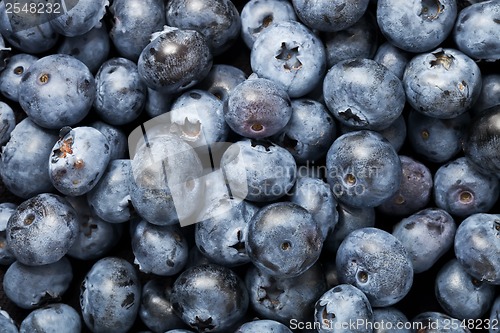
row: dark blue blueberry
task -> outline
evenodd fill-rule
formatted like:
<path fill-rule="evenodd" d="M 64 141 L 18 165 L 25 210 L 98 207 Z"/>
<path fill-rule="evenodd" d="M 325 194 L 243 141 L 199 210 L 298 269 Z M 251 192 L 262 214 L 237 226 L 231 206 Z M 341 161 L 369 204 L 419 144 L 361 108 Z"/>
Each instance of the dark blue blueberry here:
<path fill-rule="evenodd" d="M 500 215 L 479 213 L 470 216 L 461 223 L 457 230 L 454 242 L 455 255 L 459 262 L 467 273 L 479 280 L 496 285 L 500 284 L 500 245 L 497 240 L 500 236 Z"/>
<path fill-rule="evenodd" d="M 61 259 L 68 251 L 75 241 L 78 231 L 78 219 L 75 211 L 68 201 L 58 195 L 45 193 L 33 197 L 20 204 L 10 218 L 7 225 L 6 234 L 7 241 L 10 249 L 18 261 L 27 265 L 43 265 L 53 263 Z"/>
<path fill-rule="evenodd" d="M 28 114 L 32 121 L 43 127 L 54 129 L 59 129 L 64 126 L 74 125 L 82 120 L 88 113 L 94 100 L 96 87 L 94 78 L 85 64 L 70 55 L 54 54 L 42 58 L 34 63 L 25 71 L 18 88 L 23 93 L 19 95 L 19 102 L 24 111 Z"/>
<path fill-rule="evenodd" d="M 32 311 L 22 322 L 19 331 L 21 333 L 29 333 L 36 332 L 47 333 L 51 332 L 66 333 L 73 333 L 80 332 L 82 328 L 81 318 L 77 311 L 70 306 L 62 303 L 57 303 Z"/>
<path fill-rule="evenodd" d="M 19 331 L 14 321 L 7 312 L 3 310 L 0 307 L 0 327 L 3 329 L 2 333 L 19 333 Z"/>
<path fill-rule="evenodd" d="M 373 318 L 374 328 L 373 333 L 412 333 L 411 329 L 411 324 L 405 315 L 400 311 L 395 308 L 389 307 L 379 308 L 373 309 Z"/>
<path fill-rule="evenodd" d="M 474 59 L 483 59 L 493 61 L 500 59 L 500 32 L 498 28 L 498 16 L 500 13 L 500 3 L 493 0 L 474 4 L 460 11 L 454 26 L 453 38 L 459 49 Z"/>
<path fill-rule="evenodd" d="M 0 204 L 0 265 L 9 265 L 15 261 L 15 257 L 11 252 L 6 239 L 6 230 L 8 221 L 15 211 L 18 206 L 12 203 L 4 202 Z"/>
<path fill-rule="evenodd" d="M 101 121 L 95 121 L 88 125 L 98 130 L 105 136 L 108 141 L 110 149 L 110 161 L 117 159 L 125 159 L 127 153 L 128 147 L 128 142 L 127 137 L 124 131 L 117 127 L 108 124 Z"/>
<path fill-rule="evenodd" d="M 478 98 L 471 111 L 477 114 L 482 111 L 495 106 L 500 105 L 500 74 L 490 74 L 482 76 L 482 87 L 481 92 Z M 0 76 L 1 79 L 1 73 Z"/>
<path fill-rule="evenodd" d="M 241 36 L 247 47 L 251 49 L 255 41 L 261 33 L 274 23 L 284 21 L 297 20 L 293 6 L 288 1 L 274 0 L 251 0 L 246 3 L 241 12 Z"/>
<path fill-rule="evenodd" d="M 0 101 L 0 146 L 2 146 L 9 141 L 11 133 L 14 129 L 16 125 L 15 115 L 13 110 L 9 105 L 5 103 Z M 2 80 L 0 77 L 0 81 Z"/>
<path fill-rule="evenodd" d="M 187 263 L 189 250 L 187 241 L 183 235 L 179 226 L 160 226 L 149 223 L 145 221 L 141 221 L 136 227 L 132 235 L 131 247 L 135 257 L 134 263 L 138 265 L 140 271 L 147 273 L 151 273 L 162 276 L 170 276 L 179 273 Z"/>
<path fill-rule="evenodd" d="M 348 283 L 358 288 L 366 294 L 372 306 L 382 307 L 393 305 L 402 299 L 409 291 L 413 282 L 413 271 L 412 262 L 402 243 L 394 236 L 380 229 L 374 228 L 362 228 L 351 232 L 344 240 L 337 251 L 336 260 L 337 274 L 341 283 Z"/>
<path fill-rule="evenodd" d="M 315 34 L 302 24 L 296 21 L 283 21 L 272 25 L 263 31 L 255 41 L 252 47 L 250 58 L 252 70 L 259 76 L 266 79 L 272 80 L 281 86 L 291 98 L 301 97 L 312 91 L 314 87 L 320 84 L 324 76 L 326 68 L 326 55 L 323 43 Z"/>
<path fill-rule="evenodd" d="M 35 124 L 28 118 L 27 118 L 18 123 L 10 135 L 10 139 L 2 149 L 2 153 L 0 156 L 0 175 L 5 186 L 9 191 L 18 196 L 26 199 L 40 193 L 52 191 L 54 188 L 50 179 L 47 160 L 52 148 L 57 140 L 57 135 L 50 131 L 42 128 Z"/>
<path fill-rule="evenodd" d="M 396 47 L 389 42 L 385 42 L 379 46 L 373 58 L 375 61 L 389 69 L 392 73 L 393 72 L 401 81 L 403 78 L 404 71 L 408 62 L 411 58 L 411 54 Z"/>
<path fill-rule="evenodd" d="M 88 192 L 95 187 L 107 168 L 110 158 L 110 146 L 107 139 L 101 132 L 94 128 L 84 126 L 73 128 L 65 127 L 61 130 L 59 139 L 52 149 L 52 152 L 48 158 L 50 178 L 55 188 L 62 193 L 67 195 L 74 196 L 82 195 Z"/>
<path fill-rule="evenodd" d="M 19 101 L 19 85 L 21 81 L 23 75 L 26 70 L 35 62 L 40 58 L 29 54 L 24 53 L 20 53 L 12 56 L 8 60 L 6 66 L 4 70 L 0 72 L 0 91 L 2 95 L 11 100 L 17 102 Z M 1 144 L 1 138 L 0 141 Z"/>
<path fill-rule="evenodd" d="M 432 267 L 437 261 L 442 256 L 452 247 L 457 227 L 451 215 L 444 210 L 435 208 L 429 208 L 418 212 L 402 220 L 395 225 L 392 233 L 404 246 L 412 263 L 414 273 L 420 273 L 425 271 Z"/>
<path fill-rule="evenodd" d="M 201 265 L 192 267 L 184 271 L 175 281 L 172 290 L 170 300 L 175 311 L 185 323 L 199 332 L 228 332 L 232 330 L 244 316 L 247 310 L 249 302 L 248 293 L 242 280 L 232 271 L 226 267 L 210 264 L 212 265 Z"/>
<path fill-rule="evenodd" d="M 463 156 L 440 167 L 436 172 L 434 178 L 434 197 L 436 205 L 441 208 L 456 216 L 465 217 L 475 213 L 483 213 L 487 212 L 495 205 L 500 193 L 500 188 L 499 179 L 494 175 L 483 174 L 471 161 Z"/>
<path fill-rule="evenodd" d="M 196 87 L 200 89 L 208 91 L 224 103 L 227 101 L 234 88 L 241 83 L 246 80 L 246 74 L 240 69 L 231 65 L 219 64 L 213 66 L 208 74 L 202 82 Z"/>
<path fill-rule="evenodd" d="M 337 119 L 343 124 L 360 129 L 380 130 L 388 127 L 401 115 L 405 102 L 405 95 L 401 81 L 390 71 L 385 67 L 370 59 L 353 59 L 339 62 L 328 71 L 323 84 L 323 92 L 326 105 Z"/>
<path fill-rule="evenodd" d="M 8 298 L 19 307 L 25 309 L 34 309 L 51 302 L 56 302 L 60 300 L 63 295 L 68 289 L 73 278 L 72 268 L 68 259 L 64 256 L 62 259 L 50 264 L 38 266 L 28 266 L 17 261 L 10 265 L 3 278 L 3 291 Z"/>
<path fill-rule="evenodd" d="M 172 101 L 172 95 L 159 91 L 154 90 L 148 87 L 148 91 L 145 106 L 145 112 L 149 118 L 153 118 L 163 114 L 169 111 Z"/>
<path fill-rule="evenodd" d="M 341 284 L 329 290 L 318 299 L 315 306 L 315 311 L 314 315 L 315 323 L 319 327 L 318 332 L 323 333 L 335 332 L 336 333 L 348 333 L 354 331 L 345 323 L 357 322 L 359 321 L 365 324 L 356 327 L 355 331 L 361 333 L 369 333 L 373 331 L 368 325 L 373 322 L 373 311 L 367 296 L 361 290 L 350 284 Z"/>
<path fill-rule="evenodd" d="M 402 175 L 401 163 L 399 157 L 391 144 L 376 132 L 363 130 L 345 134 L 336 139 L 328 151 L 326 161 L 327 179 L 336 197 L 345 204 L 357 207 L 374 207 L 379 205 L 396 193 L 400 186 Z"/>
<path fill-rule="evenodd" d="M 137 316 L 141 300 L 141 286 L 137 273 L 132 265 L 123 259 L 114 257 L 107 257 L 96 262 L 85 276 L 80 288 L 80 306 L 85 324 L 93 332 L 109 332 L 124 333 L 128 332 L 133 325 Z"/>
<path fill-rule="evenodd" d="M 420 313 L 411 320 L 413 323 L 414 327 L 419 327 L 418 332 L 421 333 L 470 333 L 471 331 L 465 327 L 466 322 L 462 322 L 462 321 L 456 318 L 451 317 L 443 313 L 437 312 L 432 312 L 428 312 Z"/>
<path fill-rule="evenodd" d="M 246 323 L 239 327 L 235 333 L 252 333 L 259 332 L 264 333 L 268 332 L 277 333 L 292 333 L 292 331 L 286 326 L 277 321 L 266 319 L 256 320 Z"/>
<path fill-rule="evenodd" d="M 454 118 L 470 109 L 479 96 L 482 84 L 481 73 L 479 67 L 471 58 L 459 51 L 448 48 L 439 48 L 431 52 L 419 54 L 410 60 L 405 69 L 403 80 L 407 101 L 415 110 L 429 116 L 444 119 Z"/>
<path fill-rule="evenodd" d="M 406 51 L 418 53 L 428 51 L 436 47 L 444 41 L 451 32 L 457 13 L 457 5 L 455 0 L 441 0 L 437 1 L 429 0 L 378 0 L 376 13 L 378 24 L 382 32 L 389 42 Z"/>
<path fill-rule="evenodd" d="M 77 0 L 71 8 L 68 9 L 64 8 L 64 13 L 52 13 L 52 19 L 50 23 L 54 30 L 62 35 L 72 37 L 82 35 L 88 32 L 95 27 L 100 27 L 100 21 L 105 16 L 106 8 L 109 4 L 109 0 Z"/>
<path fill-rule="evenodd" d="M 462 114 L 456 117 L 449 119 L 439 119 L 425 115 L 412 109 L 408 117 L 408 140 L 415 153 L 432 162 L 441 163 L 448 161 L 459 153 L 462 148 L 462 143 L 466 136 L 466 132 L 467 128 L 470 124 L 470 116 L 468 112 Z"/>
<path fill-rule="evenodd" d="M 494 299 L 495 293 L 495 286 L 482 282 L 471 276 L 465 271 L 455 258 L 444 265 L 436 275 L 435 289 L 436 299 L 442 307 L 449 315 L 458 319 L 474 319 L 481 318 L 489 309 Z"/>
<path fill-rule="evenodd" d="M 281 202 L 268 205 L 260 209 L 253 217 L 248 224 L 247 243 L 247 252 L 254 265 L 267 274 L 281 278 L 298 276 L 304 272 L 316 262 L 321 252 L 323 239 L 321 230 L 318 224 L 307 210 L 296 204 L 288 202 Z"/>
<path fill-rule="evenodd" d="M 146 85 L 142 81 L 137 69 L 137 65 L 133 62 L 124 58 L 112 58 L 103 63 L 95 77 L 96 89 L 95 99 L 93 103 L 93 107 L 100 118 L 111 125 L 123 125 L 131 122 L 137 118 L 141 113 L 144 107 L 146 101 L 147 89 Z"/>

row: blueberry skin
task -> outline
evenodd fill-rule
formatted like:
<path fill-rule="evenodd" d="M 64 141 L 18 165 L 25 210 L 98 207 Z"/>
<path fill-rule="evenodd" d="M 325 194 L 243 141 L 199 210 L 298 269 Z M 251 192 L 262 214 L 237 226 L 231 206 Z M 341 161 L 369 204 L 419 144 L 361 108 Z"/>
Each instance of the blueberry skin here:
<path fill-rule="evenodd" d="M 138 70 L 141 77 L 149 88 L 168 93 L 178 93 L 187 89 L 204 79 L 211 69 L 212 63 L 212 55 L 206 38 L 199 32 L 192 30 L 184 30 L 173 28 L 168 28 L 151 41 L 143 50 L 140 55 L 138 61 Z"/>
<path fill-rule="evenodd" d="M 367 9 L 369 0 L 346 1 L 342 0 L 327 1 L 329 0 L 311 2 L 306 0 L 292 0 L 295 11 L 300 20 L 306 25 L 312 29 L 316 29 L 322 31 L 339 31 L 347 28 L 359 21 Z"/>
<path fill-rule="evenodd" d="M 326 48 L 327 62 L 327 68 L 330 68 L 338 62 L 345 60 L 358 58 L 359 59 L 371 59 L 377 50 L 378 34 L 375 18 L 369 14 L 365 14 L 358 21 L 349 27 L 335 32 L 325 33 L 323 39 Z"/>
<path fill-rule="evenodd" d="M 79 0 L 69 9 L 63 13 L 53 13 L 50 23 L 54 30 L 62 35 L 72 37 L 82 35 L 88 32 L 95 27 L 99 27 L 101 19 L 105 16 L 106 7 L 110 4 L 108 0 L 101 0 L 97 1 L 91 0 Z"/>
<path fill-rule="evenodd" d="M 229 127 L 224 119 L 224 105 L 219 99 L 207 91 L 195 89 L 187 91 L 176 99 L 173 103 L 169 112 L 171 124 L 170 132 L 175 135 L 181 138 L 195 147 L 210 145 L 220 142 L 225 142 L 229 134 Z"/>
<path fill-rule="evenodd" d="M 494 301 L 490 311 L 490 315 L 489 320 L 490 318 L 490 323 L 494 323 L 500 321 L 500 297 L 496 297 Z M 498 325 L 491 325 L 489 329 L 489 333 L 494 333 L 498 332 Z"/>
<path fill-rule="evenodd" d="M 273 24 L 284 21 L 296 21 L 297 19 L 293 6 L 288 1 L 276 0 L 250 0 L 245 5 L 241 11 L 241 36 L 247 47 L 251 49 L 255 41 L 263 31 Z"/>
<path fill-rule="evenodd" d="M 71 205 L 63 198 L 57 195 L 44 193 L 33 197 L 20 204 L 10 218 L 7 225 L 6 234 L 7 241 L 10 248 L 17 260 L 26 265 L 43 265 L 53 263 L 61 259 L 67 252 L 74 242 L 78 231 L 78 225 L 77 214 Z"/>
<path fill-rule="evenodd" d="M 167 333 L 194 333 L 193 331 L 181 329 L 173 329 L 175 330 L 171 330 L 164 332 Z"/>
<path fill-rule="evenodd" d="M 75 196 L 83 195 L 95 187 L 105 171 L 110 159 L 110 146 L 105 136 L 95 128 L 83 126 L 74 128 L 64 127 L 60 133 L 60 139 L 56 142 L 48 159 L 49 167 L 49 175 L 54 186 L 57 190 L 66 195 Z"/>
<path fill-rule="evenodd" d="M 433 187 L 433 180 L 431 172 L 425 165 L 418 161 L 409 157 L 400 155 L 400 157 L 402 168 L 402 179 L 400 187 L 397 192 L 378 207 L 379 211 L 389 215 L 409 215 L 423 208 L 429 203 L 431 196 L 431 191 Z"/>
<path fill-rule="evenodd" d="M 495 106 L 500 105 L 500 74 L 490 74 L 488 75 L 482 75 L 482 87 L 481 92 L 478 98 L 471 111 L 476 115 L 482 111 Z M 1 73 L 0 76 L 1 79 Z"/>
<path fill-rule="evenodd" d="M 262 319 L 260 320 L 255 320 L 244 324 L 237 329 L 234 333 L 252 333 L 256 332 L 283 333 L 292 333 L 292 331 L 286 326 L 276 321 L 267 319 Z"/>
<path fill-rule="evenodd" d="M 145 325 L 154 332 L 164 332 L 168 330 L 186 326 L 183 322 L 174 312 L 170 299 L 174 279 L 163 279 L 155 278 L 145 283 L 142 288 L 141 303 L 139 310 L 139 316 Z"/>
<path fill-rule="evenodd" d="M 453 259 L 444 265 L 436 275 L 435 290 L 436 298 L 445 311 L 450 315 L 458 319 L 476 319 L 482 317 L 490 308 L 495 296 L 495 286 L 481 282 L 466 273 L 457 260 Z"/>
<path fill-rule="evenodd" d="M 335 121 L 330 113 L 324 105 L 316 101 L 309 99 L 298 99 L 291 102 L 292 108 L 292 115 L 287 125 L 273 139 L 277 144 L 289 150 L 294 157 L 297 163 L 302 164 L 317 160 L 325 155 L 327 150 L 331 145 L 336 137 L 337 131 Z"/>
<path fill-rule="evenodd" d="M 333 231 L 337 224 L 339 216 L 337 210 L 337 203 L 331 190 L 327 183 L 320 179 L 306 177 L 302 177 L 297 180 L 292 196 L 290 197 L 290 201 L 299 205 L 309 211 L 320 228 L 321 234 L 323 241 L 327 238 L 329 234 Z"/>
<path fill-rule="evenodd" d="M 248 293 L 243 282 L 234 272 L 227 268 L 212 264 L 192 267 L 186 270 L 178 277 L 174 283 L 170 299 L 173 307 L 175 311 L 187 325 L 199 332 L 229 332 L 244 316 L 248 307 L 249 301 Z"/>
<path fill-rule="evenodd" d="M 470 216 L 463 221 L 458 228 L 455 237 L 454 243 L 455 255 L 459 262 L 466 271 L 470 275 L 481 281 L 496 285 L 500 284 L 500 249 L 497 240 L 499 236 L 500 222 L 500 215 L 479 213 Z"/>
<path fill-rule="evenodd" d="M 145 106 L 145 112 L 149 118 L 153 118 L 163 114 L 169 111 L 170 109 L 173 97 L 172 95 L 162 92 L 154 90 L 148 87 L 147 90 L 148 91 Z"/>
<path fill-rule="evenodd" d="M 160 226 L 149 223 L 143 220 L 137 226 L 132 235 L 132 250 L 135 256 L 134 263 L 138 265 L 140 271 L 147 273 L 152 273 L 161 276 L 169 276 L 174 275 L 180 272 L 186 264 L 188 259 L 188 246 L 187 241 L 180 230 L 179 226 Z"/>
<path fill-rule="evenodd" d="M 425 271 L 432 267 L 442 255 L 443 255 L 452 247 L 457 228 L 454 220 L 451 215 L 444 210 L 436 208 L 427 208 L 403 219 L 394 226 L 392 234 L 402 243 L 405 248 L 412 263 L 414 273 L 420 273 Z"/>
<path fill-rule="evenodd" d="M 373 323 L 385 323 L 384 325 L 380 325 L 380 328 L 374 328 L 373 333 L 412 333 L 410 329 L 405 327 L 401 328 L 397 328 L 397 325 L 401 325 L 402 322 L 404 326 L 405 325 L 409 325 L 409 321 L 405 315 L 397 309 L 391 307 L 379 308 L 373 309 Z M 392 328 L 390 328 L 390 324 L 392 324 Z"/>
<path fill-rule="evenodd" d="M 413 270 L 412 263 L 402 243 L 394 236 L 380 229 L 374 228 L 362 228 L 351 232 L 340 245 L 336 257 L 336 266 L 340 283 L 348 283 L 358 288 L 366 294 L 372 306 L 381 307 L 393 305 L 402 299 L 409 291 L 413 282 Z"/>
<path fill-rule="evenodd" d="M 426 115 L 411 109 L 408 118 L 408 140 L 411 146 L 418 155 L 427 160 L 436 163 L 442 163 L 448 161 L 459 153 L 462 148 L 462 143 L 465 139 L 468 127 L 470 126 L 471 118 L 468 111 L 456 117 L 449 119 L 439 119 Z"/>
<path fill-rule="evenodd" d="M 254 265 L 267 274 L 281 278 L 298 276 L 304 272 L 316 262 L 321 252 L 323 239 L 318 223 L 308 211 L 295 203 L 287 202 L 280 202 L 267 205 L 259 210 L 248 223 L 247 242 L 247 252 Z"/>
<path fill-rule="evenodd" d="M 300 321 L 308 321 L 312 318 L 314 304 L 318 299 L 327 289 L 326 282 L 322 267 L 317 263 L 303 273 L 295 277 L 289 278 L 274 277 L 265 273 L 252 265 L 247 271 L 245 277 L 245 281 L 250 298 L 250 303 L 257 314 L 264 318 L 275 320 L 288 326 L 293 319 Z"/>
<path fill-rule="evenodd" d="M 127 124 L 139 117 L 145 105 L 147 93 L 147 87 L 142 81 L 135 63 L 125 58 L 112 58 L 103 63 L 95 77 L 96 89 L 95 99 L 93 103 L 93 107 L 100 118 L 111 125 L 122 125 Z"/>
<path fill-rule="evenodd" d="M 203 81 L 196 86 L 197 89 L 208 91 L 224 103 L 227 101 L 234 88 L 241 83 L 246 80 L 246 74 L 240 69 L 231 65 L 221 64 L 213 65 L 210 71 Z"/>
<path fill-rule="evenodd" d="M 71 333 L 80 332 L 82 327 L 81 319 L 78 313 L 71 306 L 61 303 L 56 303 L 33 311 L 21 322 L 19 333 L 44 332 L 50 332 Z"/>
<path fill-rule="evenodd" d="M 393 0 L 378 0 L 376 13 L 378 24 L 383 34 L 387 40 L 397 47 L 409 52 L 418 53 L 425 52 L 435 48 L 444 41 L 451 32 L 457 13 L 457 5 L 455 0 L 442 0 L 437 2 L 413 0 L 409 1 Z"/>
<path fill-rule="evenodd" d="M 25 309 L 34 309 L 51 302 L 57 302 L 68 289 L 73 278 L 72 268 L 68 259 L 64 256 L 62 259 L 50 264 L 38 266 L 28 266 L 17 261 L 10 265 L 5 273 L 3 281 L 3 290 L 6 296 L 19 307 Z"/>
<path fill-rule="evenodd" d="M 19 331 L 15 323 L 12 319 L 8 313 L 0 308 L 0 327 L 2 327 L 2 333 L 19 333 Z"/>
<path fill-rule="evenodd" d="M 323 92 L 326 105 L 335 117 L 342 123 L 351 127 L 362 129 L 380 130 L 386 128 L 401 115 L 405 102 L 405 95 L 401 81 L 390 71 L 385 67 L 370 59 L 352 59 L 340 62 L 330 68 L 324 80 L 323 87 Z"/>
<path fill-rule="evenodd" d="M 255 41 L 252 47 L 250 57 L 251 67 L 254 72 L 260 77 L 272 80 L 283 87 L 291 98 L 296 98 L 301 97 L 312 91 L 314 87 L 320 83 L 324 76 L 326 68 L 326 54 L 324 46 L 321 40 L 310 30 L 302 24 L 296 21 L 283 21 L 272 25 L 260 33 L 259 37 Z"/>
<path fill-rule="evenodd" d="M 230 185 L 232 195 L 254 202 L 267 202 L 275 200 L 284 196 L 294 185 L 296 178 L 296 164 L 294 158 L 286 149 L 264 141 L 245 140 L 239 141 L 229 147 L 224 153 L 221 160 L 221 168 L 226 180 Z"/>
<path fill-rule="evenodd" d="M 2 146 L 9 141 L 11 133 L 14 129 L 16 125 L 15 115 L 12 109 L 9 105 L 5 103 L 0 101 L 0 146 Z"/>
<path fill-rule="evenodd" d="M 454 26 L 453 34 L 453 38 L 459 49 L 466 54 L 475 59 L 483 59 L 493 61 L 500 59 L 500 33 L 497 27 L 498 16 L 500 13 L 500 4 L 495 1 L 486 1 L 474 4 L 460 11 Z"/>
<path fill-rule="evenodd" d="M 85 324 L 92 332 L 97 333 L 113 332 L 120 333 L 128 332 L 134 323 L 137 316 L 140 304 L 141 290 L 141 286 L 137 273 L 132 265 L 123 259 L 114 257 L 106 257 L 96 262 L 86 275 L 81 285 L 80 294 L 80 306 Z"/>
<path fill-rule="evenodd" d="M 495 176 L 482 173 L 476 166 L 465 157 L 461 157 L 440 167 L 435 174 L 434 179 L 434 194 L 435 202 L 437 206 L 446 210 L 455 216 L 465 217 L 475 213 L 484 213 L 490 210 L 495 204 L 499 195 L 499 179 Z"/>
<path fill-rule="evenodd" d="M 230 0 L 172 0 L 167 3 L 166 8 L 166 15 L 167 25 L 184 29 L 195 30 L 201 33 L 205 36 L 214 55 L 220 55 L 230 47 L 239 35 L 241 26 L 240 16 L 236 7 Z"/>
<path fill-rule="evenodd" d="M 32 64 L 24 74 L 19 85 L 19 91 L 24 92 L 19 95 L 19 102 L 21 106 L 31 119 L 40 126 L 52 129 L 59 129 L 64 126 L 74 125 L 82 120 L 88 113 L 94 100 L 96 87 L 94 78 L 85 64 L 71 56 L 60 54 L 54 54 L 42 58 Z"/>
<path fill-rule="evenodd" d="M 411 320 L 414 324 L 421 323 L 418 327 L 421 327 L 418 332 L 425 333 L 469 333 L 472 332 L 468 329 L 463 327 L 463 322 L 455 318 L 449 316 L 443 313 L 435 312 L 425 312 L 417 315 Z"/>
<path fill-rule="evenodd" d="M 448 119 L 456 117 L 470 109 L 479 96 L 482 84 L 481 72 L 476 63 L 466 55 L 454 49 L 446 48 L 439 48 L 431 52 L 420 54 L 411 59 L 406 66 L 403 78 L 403 84 L 406 94 L 407 102 L 416 110 L 428 116 L 444 119 Z"/>
<path fill-rule="evenodd" d="M 23 53 L 13 55 L 13 56 L 8 59 L 6 66 L 4 70 L 0 72 L 0 91 L 2 95 L 11 100 L 17 102 L 19 101 L 19 85 L 21 81 L 22 76 L 27 69 L 35 62 L 40 58 L 29 54 Z M 0 141 L 1 144 L 1 138 Z"/>
<path fill-rule="evenodd" d="M 364 130 L 345 134 L 336 139 L 328 151 L 326 159 L 327 180 L 338 200 L 343 203 L 356 207 L 374 207 L 379 205 L 396 193 L 400 186 L 402 175 L 402 169 L 400 160 L 392 145 L 376 132 Z"/>
<path fill-rule="evenodd" d="M 125 132 L 121 129 L 115 126 L 113 126 L 101 121 L 96 121 L 89 124 L 89 126 L 94 128 L 98 130 L 105 136 L 108 141 L 110 149 L 110 161 L 117 159 L 125 159 L 127 155 L 128 147 L 128 140 Z"/>
<path fill-rule="evenodd" d="M 109 8 L 114 23 L 110 31 L 109 35 L 118 53 L 122 56 L 136 62 L 142 51 L 148 45 L 151 36 L 154 32 L 161 31 L 166 24 L 165 9 L 164 1 L 160 0 L 114 0 Z"/>
<path fill-rule="evenodd" d="M 15 211 L 18 206 L 12 203 L 5 202 L 0 204 L 0 265 L 9 265 L 16 260 L 9 247 L 7 243 L 6 236 L 6 229 L 8 221 L 11 216 Z"/>
<path fill-rule="evenodd" d="M 204 182 L 199 179 L 202 175 L 202 167 L 201 162 L 194 150 L 189 145 L 179 138 L 171 135 L 162 135 L 154 137 L 147 137 L 149 143 L 140 145 L 135 154 L 131 154 L 131 162 L 132 170 L 129 185 L 131 201 L 136 212 L 148 222 L 159 225 L 172 225 L 189 218 L 197 213 L 198 207 L 204 191 Z"/>
<path fill-rule="evenodd" d="M 404 71 L 408 62 L 412 57 L 411 53 L 409 53 L 398 48 L 389 42 L 385 42 L 379 46 L 373 58 L 375 61 L 389 69 L 392 73 L 393 72 L 401 81 L 403 78 Z"/>
<path fill-rule="evenodd" d="M 352 332 L 351 329 L 343 327 L 344 323 L 354 322 L 361 320 L 368 324 L 373 322 L 373 311 L 367 296 L 359 289 L 352 285 L 346 284 L 341 284 L 329 290 L 320 297 L 316 303 L 314 316 L 316 325 L 320 325 L 318 332 L 322 333 L 333 332 L 345 333 Z M 356 332 L 363 333 L 369 333 L 373 331 L 367 327 L 357 327 Z"/>
<path fill-rule="evenodd" d="M 236 86 L 230 95 L 224 107 L 224 114 L 225 120 L 232 130 L 238 134 L 249 138 L 258 139 L 269 137 L 276 134 L 284 128 L 290 120 L 292 113 L 291 101 L 288 95 L 284 89 L 276 83 L 268 79 L 251 76 L 250 78 Z"/>
<path fill-rule="evenodd" d="M 128 182 L 130 178 L 131 168 L 131 162 L 127 159 L 118 160 L 111 161 L 101 179 L 93 189 L 87 193 L 87 199 L 92 212 L 105 221 L 112 223 L 122 223 L 128 221 L 131 217 L 130 196 Z"/>
<path fill-rule="evenodd" d="M 11 133 L 10 138 L 6 145 L 2 149 L 2 153 L 0 156 L 0 175 L 4 184 L 10 192 L 22 198 L 27 199 L 37 194 L 45 192 L 49 192 L 54 189 L 49 176 L 47 158 L 50 154 L 51 150 L 57 139 L 57 135 L 51 131 L 42 128 L 34 124 L 28 117 L 17 124 Z"/>
<path fill-rule="evenodd" d="M 222 198 L 210 206 L 206 213 L 207 218 L 201 217 L 202 221 L 196 224 L 195 231 L 195 238 L 196 244 L 201 253 L 214 263 L 228 267 L 241 265 L 250 262 L 247 252 L 246 246 L 247 226 L 248 222 L 258 210 L 257 206 L 245 201 L 241 201 L 233 198 Z"/>
<path fill-rule="evenodd" d="M 96 73 L 101 65 L 102 65 L 108 57 L 110 49 L 110 40 L 107 29 L 104 23 L 102 22 L 100 27 L 95 27 L 85 34 L 73 37 L 65 37 L 57 49 L 57 53 L 67 54 L 72 56 L 84 63 L 92 73 Z"/>

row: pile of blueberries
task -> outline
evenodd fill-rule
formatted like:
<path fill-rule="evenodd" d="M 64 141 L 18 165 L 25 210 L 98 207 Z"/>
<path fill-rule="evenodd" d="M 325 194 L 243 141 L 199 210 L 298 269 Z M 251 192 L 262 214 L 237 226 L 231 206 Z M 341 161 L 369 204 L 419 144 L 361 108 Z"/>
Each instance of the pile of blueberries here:
<path fill-rule="evenodd" d="M 174 333 L 203 332 L 241 333 L 344 332 L 402 333 L 500 331 L 500 216 L 500 0 L 458 0 L 49 0 L 45 1 L 0 0 L 0 307 L 0 332 L 115 333 L 135 332 Z"/>

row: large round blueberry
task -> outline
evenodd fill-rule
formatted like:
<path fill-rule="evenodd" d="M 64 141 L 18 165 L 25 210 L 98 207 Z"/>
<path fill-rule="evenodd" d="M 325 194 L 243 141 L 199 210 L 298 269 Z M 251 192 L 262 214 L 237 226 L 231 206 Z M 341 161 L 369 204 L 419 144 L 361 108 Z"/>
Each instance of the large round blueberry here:
<path fill-rule="evenodd" d="M 0 72 L 0 91 L 2 95 L 16 102 L 20 101 L 19 100 L 19 85 L 21 81 L 23 75 L 25 71 L 27 71 L 29 67 L 39 59 L 38 57 L 28 54 L 16 54 L 9 58 L 6 66 L 4 70 Z M 0 143 L 1 141 L 1 133 L 0 135 Z"/>
<path fill-rule="evenodd" d="M 45 332 L 72 333 L 80 332 L 82 328 L 81 318 L 77 311 L 67 304 L 57 303 L 36 310 L 30 313 L 21 323 L 19 333 Z"/>
<path fill-rule="evenodd" d="M 53 17 L 50 23 L 54 30 L 63 35 L 72 37 L 82 35 L 90 31 L 92 28 L 100 26 L 100 20 L 104 17 L 106 9 L 105 7 L 109 5 L 109 0 L 79 0 L 74 2 L 73 1 L 71 8 L 64 8 L 64 13 L 53 11 L 52 16 Z"/>

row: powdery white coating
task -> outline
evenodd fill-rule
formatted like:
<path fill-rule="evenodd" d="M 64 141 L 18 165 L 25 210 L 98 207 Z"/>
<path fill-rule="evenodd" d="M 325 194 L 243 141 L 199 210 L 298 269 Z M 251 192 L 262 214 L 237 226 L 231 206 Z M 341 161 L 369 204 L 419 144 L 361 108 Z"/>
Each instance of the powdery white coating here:
<path fill-rule="evenodd" d="M 60 14 L 53 13 L 50 23 L 54 30 L 63 35 L 71 37 L 82 35 L 88 32 L 95 27 L 100 27 L 100 22 L 106 12 L 106 8 L 109 4 L 109 0 L 78 0 L 70 4 L 71 7 Z"/>
<path fill-rule="evenodd" d="M 61 303 L 55 303 L 35 310 L 28 315 L 22 322 L 20 326 L 19 333 L 46 332 L 71 333 L 80 332 L 82 327 L 80 316 L 75 309 L 68 305 Z"/>
<path fill-rule="evenodd" d="M 17 102 L 19 101 L 19 85 L 21 81 L 22 76 L 27 69 L 35 62 L 40 58 L 29 54 L 21 53 L 10 56 L 9 61 L 8 61 L 4 70 L 0 72 L 0 91 L 2 95 L 11 100 Z M 0 145 L 2 142 L 1 138 L 2 134 L 0 129 Z"/>

